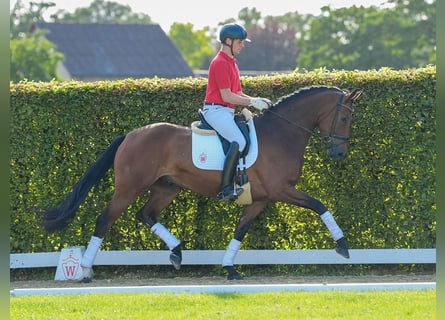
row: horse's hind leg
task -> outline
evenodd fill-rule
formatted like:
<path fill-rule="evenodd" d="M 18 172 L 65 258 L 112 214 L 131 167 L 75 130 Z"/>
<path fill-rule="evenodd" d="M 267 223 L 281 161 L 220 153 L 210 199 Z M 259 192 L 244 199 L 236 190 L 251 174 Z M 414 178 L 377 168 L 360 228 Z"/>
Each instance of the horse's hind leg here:
<path fill-rule="evenodd" d="M 157 235 L 164 241 L 172 252 L 170 255 L 170 261 L 175 268 L 175 269 L 179 270 L 181 265 L 182 259 L 181 246 L 180 242 L 167 228 L 157 221 L 157 219 L 162 210 L 166 208 L 177 196 L 181 189 L 180 187 L 169 180 L 169 179 L 165 177 L 160 179 L 150 187 L 150 199 L 136 215 L 138 220 L 139 220 L 146 225 Z"/>
<path fill-rule="evenodd" d="M 243 280 L 242 276 L 236 270 L 234 266 L 234 260 L 240 248 L 242 242 L 244 238 L 247 233 L 249 228 L 252 223 L 264 208 L 267 204 L 267 201 L 254 201 L 251 205 L 245 206 L 243 213 L 237 226 L 236 227 L 234 237 L 230 242 L 224 255 L 222 261 L 222 266 L 228 273 L 227 280 Z"/>
<path fill-rule="evenodd" d="M 137 196 L 137 194 L 126 191 L 121 191 L 117 188 L 114 193 L 112 199 L 109 203 L 104 211 L 97 217 L 95 229 L 87 248 L 82 258 L 81 265 L 83 272 L 83 282 L 87 283 L 92 280 L 92 266 L 96 256 L 104 237 L 111 227 L 129 205 Z"/>

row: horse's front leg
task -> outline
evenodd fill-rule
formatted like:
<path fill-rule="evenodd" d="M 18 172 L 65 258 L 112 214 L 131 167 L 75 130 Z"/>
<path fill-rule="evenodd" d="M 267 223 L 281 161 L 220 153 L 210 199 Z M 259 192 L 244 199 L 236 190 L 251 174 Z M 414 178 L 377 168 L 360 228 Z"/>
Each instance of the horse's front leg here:
<path fill-rule="evenodd" d="M 230 242 L 223 258 L 222 262 L 222 266 L 228 273 L 227 280 L 241 280 L 243 279 L 240 273 L 235 270 L 234 264 L 234 260 L 240 248 L 242 241 L 247 233 L 249 228 L 251 224 L 264 208 L 268 202 L 266 201 L 262 202 L 254 202 L 250 205 L 246 206 L 235 230 L 234 237 Z"/>
<path fill-rule="evenodd" d="M 279 201 L 310 209 L 319 214 L 320 217 L 325 225 L 328 229 L 330 233 L 333 240 L 337 242 L 336 252 L 348 260 L 350 258 L 348 248 L 343 232 L 336 222 L 335 219 L 329 210 L 318 200 L 312 197 L 301 191 L 297 190 L 293 187 L 290 187 L 280 194 L 280 198 L 276 200 Z"/>

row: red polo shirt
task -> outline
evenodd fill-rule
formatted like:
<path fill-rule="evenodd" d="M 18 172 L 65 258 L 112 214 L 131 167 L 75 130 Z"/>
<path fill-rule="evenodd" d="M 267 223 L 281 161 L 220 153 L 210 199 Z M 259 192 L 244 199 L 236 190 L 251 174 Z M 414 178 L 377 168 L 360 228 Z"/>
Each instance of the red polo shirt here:
<path fill-rule="evenodd" d="M 208 83 L 206 91 L 205 101 L 211 103 L 226 105 L 234 108 L 235 104 L 229 104 L 223 100 L 220 93 L 220 89 L 230 88 L 231 91 L 236 94 L 242 91 L 239 74 L 239 69 L 236 62 L 236 59 L 229 56 L 220 50 L 210 64 L 208 72 Z"/>

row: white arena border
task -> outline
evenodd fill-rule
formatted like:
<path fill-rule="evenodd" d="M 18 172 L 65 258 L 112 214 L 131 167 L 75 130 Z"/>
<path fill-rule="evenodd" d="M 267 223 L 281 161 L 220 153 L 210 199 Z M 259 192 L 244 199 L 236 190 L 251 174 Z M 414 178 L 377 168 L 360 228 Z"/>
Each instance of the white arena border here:
<path fill-rule="evenodd" d="M 240 284 L 226 285 L 194 285 L 160 286 L 133 286 L 99 287 L 82 287 L 60 288 L 38 288 L 16 289 L 10 290 L 10 297 L 38 295 L 75 295 L 86 294 L 109 293 L 208 293 L 212 294 L 233 293 L 249 293 L 272 292 L 294 292 L 298 291 L 307 292 L 332 291 L 378 291 L 401 290 L 423 290 L 436 289 L 436 282 L 411 282 L 407 283 L 351 283 L 329 284 L 258 284 L 244 285 Z"/>
<path fill-rule="evenodd" d="M 350 249 L 350 259 L 345 259 L 331 249 L 303 250 L 240 250 L 235 259 L 235 264 L 249 265 L 276 264 L 389 264 L 436 264 L 436 248 L 427 248 L 425 249 Z M 125 251 L 99 251 L 94 265 L 170 265 L 169 256 L 171 252 L 167 250 L 129 250 Z M 10 253 L 10 269 L 23 268 L 57 267 L 62 252 L 41 252 L 37 253 Z M 182 265 L 220 265 L 226 250 L 182 250 L 183 258 Z"/>

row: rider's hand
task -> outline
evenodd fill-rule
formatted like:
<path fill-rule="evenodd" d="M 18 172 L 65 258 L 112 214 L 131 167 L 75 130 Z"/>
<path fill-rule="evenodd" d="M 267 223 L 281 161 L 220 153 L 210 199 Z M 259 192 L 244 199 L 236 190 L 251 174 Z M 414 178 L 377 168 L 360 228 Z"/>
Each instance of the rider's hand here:
<path fill-rule="evenodd" d="M 273 105 L 272 101 L 266 98 L 264 98 L 260 97 L 260 99 L 264 100 L 268 105 L 268 107 L 271 107 Z"/>
<path fill-rule="evenodd" d="M 257 109 L 261 111 L 265 109 L 268 109 L 272 104 L 272 102 L 268 99 L 259 97 L 255 97 L 250 99 L 250 105 Z"/>

